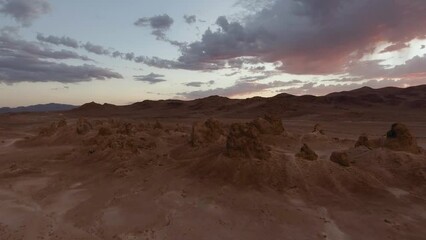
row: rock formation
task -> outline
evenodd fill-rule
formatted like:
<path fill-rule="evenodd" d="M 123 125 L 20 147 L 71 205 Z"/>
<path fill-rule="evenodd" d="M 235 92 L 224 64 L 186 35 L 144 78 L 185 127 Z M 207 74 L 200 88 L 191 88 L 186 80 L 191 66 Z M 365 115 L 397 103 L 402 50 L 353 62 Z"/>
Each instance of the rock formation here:
<path fill-rule="evenodd" d="M 52 122 L 50 126 L 42 128 L 39 133 L 39 137 L 40 136 L 44 137 L 51 136 L 57 132 L 58 128 L 62 128 L 67 126 L 67 123 L 65 119 L 63 119 L 58 122 Z"/>
<path fill-rule="evenodd" d="M 163 127 L 161 123 L 157 120 L 156 121 L 154 124 L 153 128 L 156 129 L 163 129 Z"/>
<path fill-rule="evenodd" d="M 402 151 L 409 152 L 417 154 L 421 153 L 421 150 L 417 143 L 416 139 L 414 138 L 408 129 L 404 124 L 400 123 L 396 123 L 391 126 L 391 130 L 387 132 L 386 139 L 384 145 L 386 148 L 397 151 Z"/>
<path fill-rule="evenodd" d="M 301 149 L 299 153 L 296 154 L 296 157 L 312 161 L 314 161 L 318 159 L 318 155 L 306 144 L 304 144 Z"/>
<path fill-rule="evenodd" d="M 81 135 L 85 135 L 86 134 L 93 129 L 92 125 L 90 123 L 87 119 L 81 118 L 78 121 L 76 126 L 76 130 L 77 134 Z"/>
<path fill-rule="evenodd" d="M 278 135 L 282 134 L 285 130 L 282 124 L 282 122 L 281 118 L 271 115 L 267 114 L 262 118 L 260 117 L 254 120 L 252 123 L 258 130 L 261 134 L 265 134 Z"/>
<path fill-rule="evenodd" d="M 320 126 L 320 124 L 316 124 L 314 127 L 314 128 L 312 132 L 312 133 L 316 133 L 318 134 L 325 135 L 324 129 L 323 131 L 321 124 Z"/>
<path fill-rule="evenodd" d="M 360 136 L 355 144 L 356 149 L 358 147 L 368 147 L 366 148 L 371 149 L 373 148 L 373 144 L 369 139 L 367 135 L 364 134 Z"/>
<path fill-rule="evenodd" d="M 204 146 L 218 141 L 225 133 L 224 129 L 222 127 L 220 122 L 214 119 L 209 119 L 204 122 L 197 122 L 193 124 L 192 129 L 190 142 L 192 146 L 196 147 L 200 146 Z"/>
<path fill-rule="evenodd" d="M 333 152 L 330 157 L 330 159 L 331 161 L 336 163 L 340 165 L 345 167 L 349 167 L 350 165 L 350 163 L 348 155 L 346 152 Z"/>
<path fill-rule="evenodd" d="M 250 158 L 267 159 L 271 156 L 268 149 L 264 146 L 259 137 L 259 131 L 252 124 L 248 123 L 235 123 L 231 125 L 226 144 L 227 152 L 228 156 L 232 157 L 241 158 Z"/>
<path fill-rule="evenodd" d="M 113 134 L 112 130 L 109 128 L 105 127 L 101 127 L 98 132 L 98 135 L 101 136 L 108 136 Z"/>

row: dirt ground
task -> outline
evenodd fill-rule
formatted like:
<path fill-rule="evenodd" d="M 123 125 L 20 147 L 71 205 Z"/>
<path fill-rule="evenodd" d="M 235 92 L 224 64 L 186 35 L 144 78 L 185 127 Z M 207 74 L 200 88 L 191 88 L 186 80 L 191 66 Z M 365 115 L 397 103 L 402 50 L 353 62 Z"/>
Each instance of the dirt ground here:
<path fill-rule="evenodd" d="M 190 118 L 160 119 L 92 118 L 80 119 L 54 113 L 50 114 L 17 114 L 0 116 L 0 240 L 17 239 L 101 239 L 128 240 L 145 239 L 315 239 L 344 240 L 354 239 L 426 239 L 426 154 L 392 150 L 384 147 L 354 147 L 359 136 L 364 133 L 371 139 L 383 139 L 393 122 L 377 121 L 313 121 L 291 118 L 282 120 L 285 131 L 278 134 L 260 134 L 256 141 L 268 151 L 267 160 L 228 157 L 229 139 L 228 130 L 232 123 L 249 122 L 253 119 L 218 119 L 225 132 L 194 146 L 193 122 L 206 120 Z M 426 149 L 426 123 L 413 120 L 404 123 L 416 138 L 418 146 Z M 317 154 L 317 160 L 311 161 L 295 157 L 304 142 Z M 345 167 L 329 160 L 333 151 L 345 151 L 351 164 Z M 318 122 L 323 133 L 312 132 Z"/>

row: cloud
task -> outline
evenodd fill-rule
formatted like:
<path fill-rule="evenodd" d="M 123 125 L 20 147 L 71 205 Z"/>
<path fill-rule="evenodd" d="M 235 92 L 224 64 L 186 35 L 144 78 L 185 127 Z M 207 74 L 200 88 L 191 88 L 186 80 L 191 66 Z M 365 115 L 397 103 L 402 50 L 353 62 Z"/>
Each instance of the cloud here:
<path fill-rule="evenodd" d="M 61 36 L 63 37 L 58 37 L 50 35 L 46 37 L 42 34 L 38 33 L 37 36 L 37 40 L 48 43 L 56 45 L 61 45 L 77 49 L 78 48 L 80 47 L 78 41 L 69 37 Z"/>
<path fill-rule="evenodd" d="M 213 80 L 206 82 L 201 82 L 197 81 L 193 82 L 184 83 L 185 86 L 192 87 L 202 87 L 203 85 L 207 85 L 209 86 L 214 84 L 216 82 Z"/>
<path fill-rule="evenodd" d="M 77 59 L 85 61 L 89 61 L 92 60 L 85 56 L 82 56 L 74 52 L 65 50 L 55 51 L 48 48 L 43 48 L 35 43 L 19 39 L 12 36 L 4 33 L 0 35 L 0 57 L 14 57 L 18 56 L 21 58 L 34 58 L 55 59 L 59 60 L 70 59 Z"/>
<path fill-rule="evenodd" d="M 192 24 L 196 22 L 197 21 L 197 17 L 194 15 L 184 15 L 183 17 L 186 23 L 188 24 Z"/>
<path fill-rule="evenodd" d="M 233 76 L 240 73 L 239 71 L 235 71 L 230 73 L 223 75 L 227 77 Z"/>
<path fill-rule="evenodd" d="M 165 82 L 167 80 L 163 79 L 164 75 L 152 73 L 151 73 L 147 75 L 144 75 L 134 76 L 134 78 L 136 81 L 140 81 L 147 82 L 151 84 L 156 84 L 161 82 Z"/>
<path fill-rule="evenodd" d="M 4 14 L 11 17 L 16 21 L 20 23 L 24 26 L 31 26 L 32 21 L 49 12 L 50 12 L 51 8 L 49 2 L 46 0 L 0 0 L 0 13 Z"/>
<path fill-rule="evenodd" d="M 409 78 L 413 79 L 426 77 L 426 54 L 422 56 L 416 56 L 409 60 L 408 60 L 403 64 L 392 67 L 380 64 L 380 60 L 363 61 L 352 64 L 348 69 L 348 73 L 353 76 L 367 78 L 365 79 L 378 78 L 398 79 L 403 78 Z"/>
<path fill-rule="evenodd" d="M 134 25 L 144 27 L 148 26 L 155 30 L 160 30 L 164 31 L 169 29 L 174 22 L 174 21 L 169 15 L 165 14 L 161 15 L 159 15 L 152 17 L 148 18 L 146 17 L 138 19 L 134 24 Z"/>
<path fill-rule="evenodd" d="M 203 90 L 188 92 L 178 93 L 178 95 L 183 97 L 187 99 L 194 99 L 206 97 L 216 95 L 228 97 L 232 97 L 244 95 L 249 94 L 259 93 L 262 91 L 275 88 L 290 86 L 301 83 L 301 80 L 293 80 L 291 81 L 275 81 L 268 83 L 258 83 L 254 82 L 238 81 L 233 85 L 229 87 L 225 88 L 219 88 L 206 90 L 202 91 Z"/>
<path fill-rule="evenodd" d="M 90 42 L 84 43 L 80 43 L 75 39 L 69 37 L 63 36 L 61 37 L 50 35 L 46 37 L 42 34 L 38 33 L 37 36 L 37 40 L 41 42 L 56 45 L 60 45 L 72 48 L 79 49 L 83 49 L 91 53 L 108 56 L 115 58 L 120 58 L 124 60 L 133 61 L 135 57 L 135 53 L 125 53 L 115 50 L 110 50 L 100 45 L 94 44 Z"/>
<path fill-rule="evenodd" d="M 135 26 L 144 27 L 150 27 L 152 30 L 151 34 L 155 36 L 157 40 L 164 41 L 170 44 L 178 47 L 182 49 L 186 47 L 187 43 L 169 39 L 166 35 L 166 31 L 168 31 L 174 22 L 173 18 L 166 14 L 163 14 L 148 18 L 146 17 L 138 19 L 134 24 Z"/>
<path fill-rule="evenodd" d="M 68 47 L 77 49 L 82 48 L 91 53 L 97 54 L 98 55 L 102 55 L 111 56 L 115 58 L 119 57 L 124 58 L 130 57 L 125 54 L 117 51 L 114 51 L 113 53 L 101 45 L 93 44 L 89 42 L 83 44 L 79 44 L 79 43 L 80 42 L 75 39 L 69 37 L 63 36 L 61 37 L 50 35 L 46 37 L 43 34 L 39 33 L 37 35 L 37 39 L 41 42 L 43 42 L 55 45 L 62 45 Z M 132 54 L 134 53 L 129 53 Z"/>
<path fill-rule="evenodd" d="M 157 57 L 138 56 L 134 58 L 134 62 L 144 64 L 148 66 L 167 69 L 174 69 L 197 70 L 202 69 L 205 71 L 217 70 L 222 69 L 225 67 L 225 62 L 213 63 L 186 63 L 172 60 L 164 59 Z"/>
<path fill-rule="evenodd" d="M 135 54 L 133 53 L 127 53 L 124 55 L 124 59 L 131 61 L 135 58 Z"/>
<path fill-rule="evenodd" d="M 94 79 L 101 80 L 115 78 L 122 78 L 121 75 L 108 69 L 86 64 L 79 66 L 74 66 L 58 62 L 60 60 L 68 59 L 89 60 L 87 57 L 81 56 L 74 52 L 63 50 L 57 52 L 47 48 L 43 48 L 35 43 L 19 39 L 3 33 L 0 37 L 0 82 L 11 84 L 19 82 L 55 82 L 70 83 L 86 81 L 90 81 Z M 51 62 L 50 60 L 56 60 Z"/>
<path fill-rule="evenodd" d="M 56 91 L 65 90 L 69 90 L 69 86 L 63 86 L 61 87 L 51 88 L 51 90 Z"/>
<path fill-rule="evenodd" d="M 309 0 L 272 0 L 240 21 L 229 21 L 225 16 L 217 19 L 218 30 L 207 29 L 200 40 L 189 44 L 187 48 L 183 49 L 179 60 L 187 65 L 199 62 L 204 63 L 209 63 L 226 60 L 238 57 L 256 57 L 266 62 L 282 62 L 281 71 L 296 74 L 321 74 L 342 73 L 350 63 L 358 61 L 363 57 L 373 52 L 376 47 L 384 42 L 391 44 L 405 44 L 414 39 L 426 37 L 426 13 L 426 1 L 420 0 L 407 1 L 403 0 L 327 0 L 323 1 Z M 196 66 L 203 67 L 202 63 Z"/>
<path fill-rule="evenodd" d="M 390 45 L 380 52 L 382 53 L 398 51 L 399 50 L 410 47 L 410 45 L 406 43 L 401 42 L 397 43 Z"/>
<path fill-rule="evenodd" d="M 243 81 L 249 82 L 253 82 L 265 79 L 269 77 L 268 75 L 261 75 L 257 76 L 249 76 L 241 77 L 240 80 Z"/>
<path fill-rule="evenodd" d="M 133 61 L 137 63 L 142 63 L 146 65 L 159 68 L 172 69 L 176 69 L 197 70 L 202 69 L 206 71 L 223 69 L 225 66 L 226 62 L 204 63 L 187 63 L 179 61 L 173 60 L 163 59 L 158 57 L 138 56 L 134 53 L 127 53 L 116 50 L 110 48 L 106 48 L 100 45 L 89 43 L 91 42 L 82 43 L 72 38 L 64 36 L 61 37 L 49 35 L 47 37 L 42 34 L 37 34 L 37 40 L 41 42 L 56 45 L 61 45 L 74 48 L 77 42 L 77 49 L 83 49 L 91 53 L 99 55 L 103 55 L 115 58 L 118 58 L 129 61 Z M 161 34 L 156 38 L 159 40 L 165 41 L 180 48 L 186 48 L 186 43 L 175 41 L 168 39 L 165 35 Z M 247 63 L 254 60 L 245 60 Z"/>
<path fill-rule="evenodd" d="M 405 64 L 395 66 L 394 68 L 384 70 L 385 72 L 385 76 L 388 75 L 389 77 L 398 78 L 426 78 L 426 54 L 422 56 L 416 56 L 409 60 L 405 62 Z"/>
<path fill-rule="evenodd" d="M 317 83 L 313 82 L 307 83 L 299 87 L 290 88 L 278 91 L 279 92 L 283 92 L 296 95 L 317 95 L 315 96 L 325 95 L 330 93 L 344 91 L 348 91 L 360 88 L 366 86 L 374 88 L 380 88 L 392 86 L 395 87 L 403 87 L 414 86 L 422 84 L 426 84 L 426 78 L 419 81 L 415 81 L 408 79 L 409 80 L 402 79 L 404 80 L 388 80 L 390 79 L 382 80 L 372 80 L 359 83 L 332 84 L 325 84 Z"/>
<path fill-rule="evenodd" d="M 99 55 L 109 55 L 110 53 L 110 51 L 106 49 L 102 46 L 93 44 L 89 42 L 88 42 L 82 46 L 83 48 L 89 52 Z"/>
<path fill-rule="evenodd" d="M 42 60 L 35 58 L 31 59 L 25 58 L 0 58 L 0 81 L 9 84 L 20 82 L 54 82 L 71 83 L 95 80 L 102 80 L 114 78 L 119 79 L 123 77 L 119 74 L 107 69 L 85 64 L 81 66 L 73 66 L 62 63 L 56 63 Z"/>
<path fill-rule="evenodd" d="M 11 26 L 7 26 L 0 28 L 0 34 L 3 35 L 14 35 L 14 36 L 18 35 L 20 29 L 19 27 Z"/>

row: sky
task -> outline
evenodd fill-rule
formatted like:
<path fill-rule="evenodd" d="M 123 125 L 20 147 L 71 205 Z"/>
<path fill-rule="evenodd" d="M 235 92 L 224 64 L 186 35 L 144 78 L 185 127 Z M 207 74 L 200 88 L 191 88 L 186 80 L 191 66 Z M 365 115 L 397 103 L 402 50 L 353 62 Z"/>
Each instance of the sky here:
<path fill-rule="evenodd" d="M 187 100 L 217 95 L 235 98 L 258 96 L 268 97 L 283 93 L 299 95 L 324 95 L 332 92 L 350 90 L 366 86 L 377 88 L 390 86 L 405 87 L 426 84 L 426 1 L 422 0 L 189 0 L 182 1 L 170 0 L 75 0 L 71 1 L 55 0 L 0 0 L 0 107 L 12 107 L 53 102 L 79 105 L 91 101 L 124 105 L 148 99 L 180 99 Z"/>

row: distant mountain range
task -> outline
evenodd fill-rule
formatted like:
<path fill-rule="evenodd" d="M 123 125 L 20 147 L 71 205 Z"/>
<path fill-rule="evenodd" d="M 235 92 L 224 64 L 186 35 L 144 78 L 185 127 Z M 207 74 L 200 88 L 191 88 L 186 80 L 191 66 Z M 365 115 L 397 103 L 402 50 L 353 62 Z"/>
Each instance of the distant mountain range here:
<path fill-rule="evenodd" d="M 49 112 L 60 111 L 68 115 L 78 117 L 113 117 L 130 116 L 136 118 L 186 118 L 203 116 L 208 117 L 249 118 L 260 116 L 265 113 L 271 113 L 290 118 L 305 117 L 327 116 L 331 119 L 341 118 L 346 120 L 349 115 L 354 119 L 395 120 L 409 119 L 413 121 L 426 121 L 426 114 L 418 114 L 426 111 L 426 85 L 404 88 L 389 87 L 377 89 L 366 87 L 349 91 L 337 92 L 322 96 L 313 96 L 309 95 L 297 96 L 284 93 L 271 97 L 256 97 L 244 99 L 234 99 L 218 96 L 213 96 L 189 101 L 175 100 L 161 100 L 155 101 L 147 100 L 124 106 L 118 106 L 110 104 L 100 104 L 93 102 L 78 106 L 55 103 L 14 108 L 0 108 L 0 113 L 35 112 Z"/>
<path fill-rule="evenodd" d="M 3 113 L 9 113 L 30 112 L 49 112 L 62 111 L 66 111 L 71 110 L 77 107 L 77 106 L 70 105 L 64 104 L 51 103 L 47 104 L 42 104 L 27 106 L 22 106 L 14 108 L 5 107 L 1 108 L 0 109 L 0 114 Z"/>
<path fill-rule="evenodd" d="M 124 106 L 117 106 L 109 104 L 88 103 L 65 113 L 79 117 L 122 117 L 145 118 L 196 118 L 202 117 L 233 118 L 251 118 L 259 116 L 265 113 L 272 113 L 287 118 L 294 118 L 307 119 L 307 117 L 315 118 L 317 116 L 327 117 L 332 120 L 351 118 L 355 120 L 387 120 L 397 121 L 409 119 L 413 121 L 426 121 L 426 114 L 418 114 L 426 111 L 426 85 L 414 86 L 416 87 L 403 88 L 389 87 L 377 89 L 366 87 L 350 91 L 332 93 L 324 96 L 313 96 L 309 95 L 297 96 L 284 93 L 271 97 L 256 97 L 244 99 L 234 99 L 218 96 L 213 96 L 189 101 L 175 100 L 165 100 L 153 101 L 147 100 Z"/>

